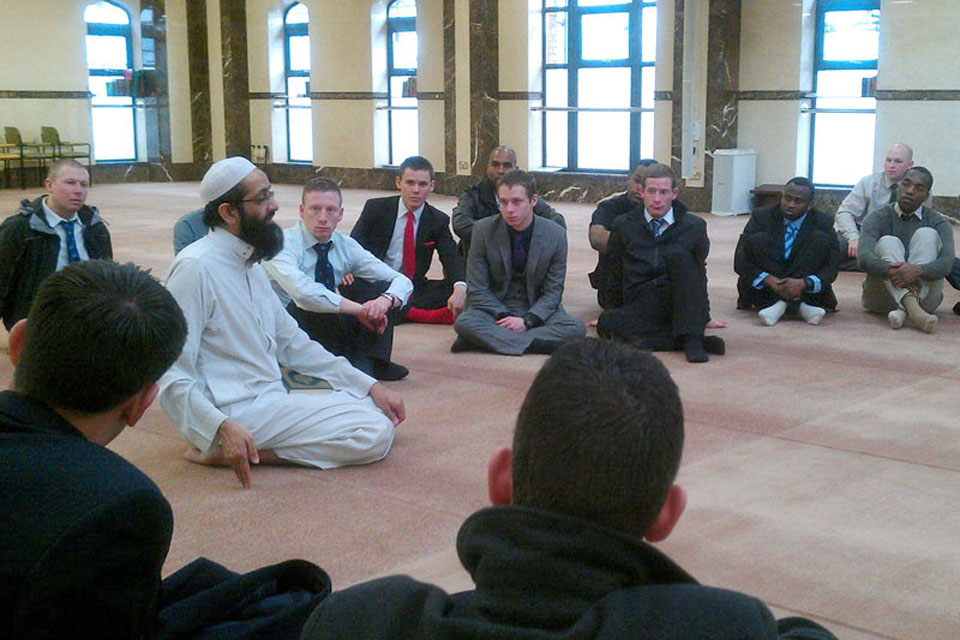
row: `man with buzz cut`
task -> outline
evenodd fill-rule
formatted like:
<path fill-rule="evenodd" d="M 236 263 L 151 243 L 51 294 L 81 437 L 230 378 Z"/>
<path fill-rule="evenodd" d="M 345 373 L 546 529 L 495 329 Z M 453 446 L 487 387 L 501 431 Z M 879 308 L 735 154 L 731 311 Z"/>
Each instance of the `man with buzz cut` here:
<path fill-rule="evenodd" d="M 335 230 L 343 217 L 342 196 L 339 186 L 329 178 L 319 177 L 310 180 L 303 189 L 299 223 L 284 232 L 284 247 L 274 258 L 263 263 L 263 267 L 281 300 L 303 330 L 332 353 L 346 357 L 355 367 L 380 380 L 399 380 L 409 373 L 406 368 L 391 361 L 394 326 L 400 317 L 400 310 L 409 298 L 413 287 L 409 279 L 389 268 L 353 239 Z M 363 280 L 371 292 L 355 301 L 336 292 L 339 282 Z"/>
<path fill-rule="evenodd" d="M 499 214 L 499 203 L 496 191 L 497 183 L 506 173 L 519 168 L 516 151 L 509 146 L 498 146 L 490 152 L 486 169 L 486 177 L 466 190 L 460 198 L 452 213 L 452 223 L 454 231 L 460 239 L 460 244 L 463 255 L 468 255 L 473 227 L 479 220 Z M 566 224 L 562 215 L 542 199 L 538 199 L 533 214 L 549 219 L 566 228 Z"/>
<path fill-rule="evenodd" d="M 466 310 L 457 319 L 454 328 L 458 336 L 452 347 L 453 352 L 477 349 L 508 355 L 521 355 L 526 352 L 550 353 L 566 341 L 585 336 L 584 323 L 564 312 L 561 302 L 566 272 L 567 242 L 564 228 L 550 220 L 534 215 L 533 210 L 538 200 L 534 177 L 517 169 L 501 177 L 497 187 L 500 215 L 480 220 L 474 227 L 467 269 L 468 294 Z"/>
<path fill-rule="evenodd" d="M 73 159 L 61 159 L 51 165 L 44 183 L 47 194 L 32 201 L 24 199 L 15 215 L 9 217 L 0 224 L 0 317 L 8 330 L 19 320 L 26 316 L 38 287 L 46 277 L 72 263 L 90 259 L 111 259 L 113 254 L 110 235 L 96 208 L 86 204 L 89 185 L 89 172 Z"/>
<path fill-rule="evenodd" d="M 170 266 L 165 283 L 184 312 L 189 334 L 182 354 L 160 381 L 160 401 L 164 410 L 192 446 L 184 456 L 193 463 L 232 467 L 243 487 L 248 488 L 251 482 L 250 464 L 296 464 L 324 469 L 374 462 L 386 456 L 393 442 L 394 427 L 405 418 L 405 409 L 400 396 L 310 339 L 283 307 L 258 261 L 275 257 L 282 248 L 285 235 L 273 219 L 278 208 L 268 176 L 244 157 L 230 157 L 212 165 L 200 185 L 201 198 L 205 201 L 204 222 L 212 231 L 181 251 Z M 280 365 L 329 382 L 334 392 L 320 395 L 288 394 L 283 384 Z"/>
<path fill-rule="evenodd" d="M 353 239 L 392 269 L 406 276 L 413 284 L 413 293 L 402 310 L 403 319 L 410 322 L 441 324 L 452 324 L 463 308 L 466 292 L 463 259 L 450 232 L 448 216 L 428 203 L 427 198 L 435 187 L 433 166 L 425 157 L 411 155 L 398 166 L 396 182 L 400 195 L 368 199 L 350 235 Z M 443 266 L 443 278 L 438 281 L 427 277 L 435 251 Z"/>
<path fill-rule="evenodd" d="M 435 640 L 613 640 L 639 638 L 715 640 L 836 640 L 828 630 L 804 618 L 775 619 L 763 601 L 744 594 L 701 584 L 652 544 L 669 537 L 688 503 L 686 490 L 675 483 L 684 442 L 684 418 L 678 390 L 662 362 L 632 346 L 591 339 L 568 343 L 555 352 L 533 380 L 517 416 L 512 448 L 497 449 L 487 467 L 488 495 L 493 506 L 476 511 L 462 524 L 456 540 L 457 554 L 476 585 L 474 590 L 451 595 L 438 587 L 403 576 L 385 577 L 336 592 L 320 603 L 302 630 L 301 640 L 428 638 Z"/>
<path fill-rule="evenodd" d="M 885 314 L 892 329 L 900 329 L 907 320 L 920 331 L 931 333 L 937 323 L 936 308 L 942 303 L 944 278 L 951 272 L 955 259 L 953 231 L 949 222 L 939 213 L 925 205 L 933 185 L 933 175 L 924 167 L 914 167 L 906 171 L 900 182 L 896 202 L 870 214 L 864 220 L 859 242 L 858 258 L 860 267 L 866 274 L 863 284 L 862 302 L 866 311 Z"/>

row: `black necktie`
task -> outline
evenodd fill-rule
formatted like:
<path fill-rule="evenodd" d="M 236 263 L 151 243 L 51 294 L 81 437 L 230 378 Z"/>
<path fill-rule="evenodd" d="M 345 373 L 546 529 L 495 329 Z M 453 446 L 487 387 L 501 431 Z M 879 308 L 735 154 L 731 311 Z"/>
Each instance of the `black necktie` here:
<path fill-rule="evenodd" d="M 523 243 L 523 239 L 520 233 L 515 233 L 512 245 L 512 264 L 513 268 L 516 273 L 521 273 L 525 270 L 526 258 L 526 251 Z"/>
<path fill-rule="evenodd" d="M 892 204 L 897 201 L 898 187 L 898 183 L 894 183 L 890 188 L 890 197 L 888 203 Z"/>
<path fill-rule="evenodd" d="M 328 256 L 333 242 L 318 243 L 313 247 L 317 254 L 317 261 L 315 269 L 315 281 L 324 285 L 331 291 L 336 291 L 334 272 Z"/>

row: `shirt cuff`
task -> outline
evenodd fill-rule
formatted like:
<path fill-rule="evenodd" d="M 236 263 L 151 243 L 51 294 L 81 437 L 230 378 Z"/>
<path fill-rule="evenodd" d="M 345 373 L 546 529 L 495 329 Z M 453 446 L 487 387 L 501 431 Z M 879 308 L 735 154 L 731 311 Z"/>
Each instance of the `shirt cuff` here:
<path fill-rule="evenodd" d="M 822 286 L 821 280 L 816 275 L 810 275 L 805 278 L 808 282 L 807 281 L 808 288 L 808 292 L 814 294 L 820 293 Z"/>
<path fill-rule="evenodd" d="M 763 272 L 754 279 L 753 283 L 753 287 L 758 290 L 764 288 L 763 280 L 770 274 L 767 272 Z"/>

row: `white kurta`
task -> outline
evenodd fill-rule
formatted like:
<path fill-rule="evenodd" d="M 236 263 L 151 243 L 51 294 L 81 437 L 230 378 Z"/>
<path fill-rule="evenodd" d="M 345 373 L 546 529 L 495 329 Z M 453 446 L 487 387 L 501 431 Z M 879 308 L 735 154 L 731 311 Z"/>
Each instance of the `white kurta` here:
<path fill-rule="evenodd" d="M 217 431 L 224 419 L 231 418 L 249 430 L 258 448 L 271 449 L 281 458 L 322 468 L 371 462 L 384 458 L 393 442 L 394 425 L 367 395 L 375 380 L 351 366 L 345 358 L 333 356 L 305 334 L 281 305 L 260 265 L 247 265 L 253 247 L 223 229 L 215 228 L 209 235 L 185 248 L 172 262 L 165 284 L 182 309 L 189 329 L 182 355 L 159 381 L 161 406 L 187 439 L 204 452 L 214 445 Z M 335 391 L 324 395 L 288 395 L 281 381 L 280 364 L 328 381 Z"/>

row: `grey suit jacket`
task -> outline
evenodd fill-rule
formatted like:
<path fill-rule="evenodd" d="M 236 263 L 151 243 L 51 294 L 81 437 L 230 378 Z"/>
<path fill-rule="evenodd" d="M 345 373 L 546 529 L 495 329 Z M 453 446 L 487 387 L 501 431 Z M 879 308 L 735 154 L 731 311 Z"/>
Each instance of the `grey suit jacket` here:
<path fill-rule="evenodd" d="M 495 318 L 510 311 L 503 302 L 507 294 L 511 275 L 511 245 L 506 222 L 498 215 L 477 221 L 474 227 L 467 265 L 466 279 L 468 291 L 466 307 L 486 312 Z M 567 243 L 565 230 L 559 225 L 547 219 L 535 216 L 533 229 L 525 273 L 528 311 L 545 321 L 555 312 L 562 309 L 561 302 L 566 271 Z"/>

